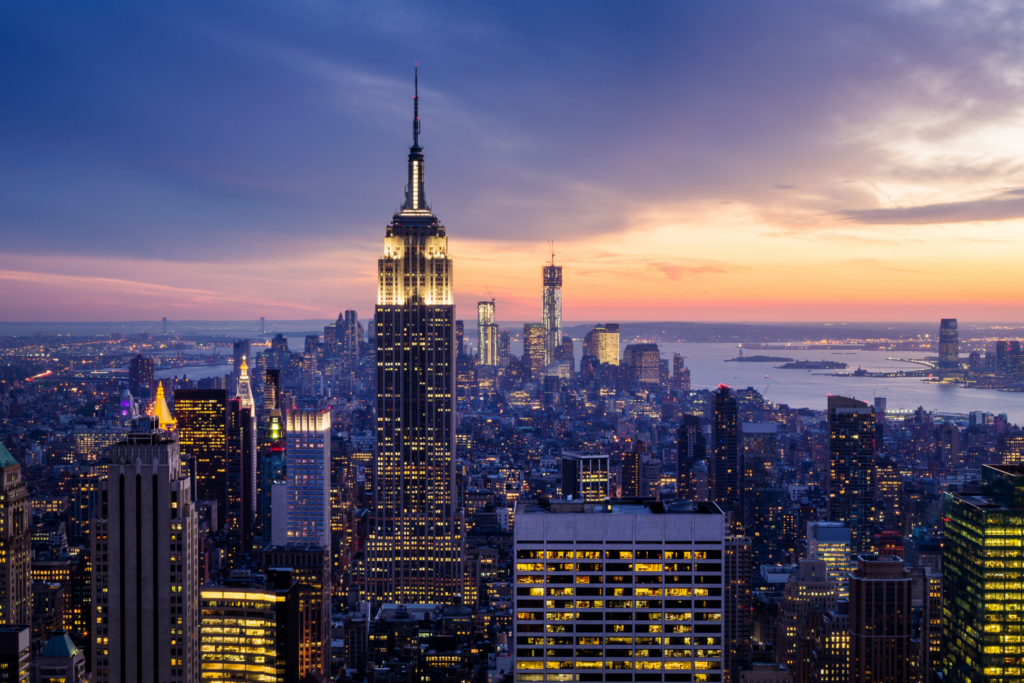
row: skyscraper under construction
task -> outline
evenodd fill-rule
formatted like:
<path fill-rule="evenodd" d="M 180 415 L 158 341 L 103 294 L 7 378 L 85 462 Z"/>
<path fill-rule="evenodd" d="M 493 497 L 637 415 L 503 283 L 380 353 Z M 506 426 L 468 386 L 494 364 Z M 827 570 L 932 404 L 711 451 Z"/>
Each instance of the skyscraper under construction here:
<path fill-rule="evenodd" d="M 542 314 L 542 322 L 545 332 L 545 353 L 544 364 L 549 365 L 557 360 L 556 355 L 562 341 L 561 329 L 562 325 L 562 267 L 554 264 L 554 253 L 552 253 L 552 263 L 542 267 L 543 281 Z"/>
<path fill-rule="evenodd" d="M 387 227 L 383 255 L 379 260 L 378 299 L 375 314 L 377 373 L 377 455 L 373 513 L 367 541 L 366 599 L 374 602 L 452 604 L 461 584 L 461 527 L 456 517 L 454 454 L 455 410 L 455 313 L 453 299 L 452 262 L 448 255 L 446 230 L 425 202 L 423 153 L 419 140 L 418 96 L 414 98 L 413 143 L 408 158 L 408 183 L 404 204 Z"/>

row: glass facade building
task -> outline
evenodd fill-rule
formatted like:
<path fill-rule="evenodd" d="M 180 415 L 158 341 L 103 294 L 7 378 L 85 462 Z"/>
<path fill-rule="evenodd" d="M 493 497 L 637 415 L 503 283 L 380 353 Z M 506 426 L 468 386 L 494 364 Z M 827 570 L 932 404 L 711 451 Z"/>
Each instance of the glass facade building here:
<path fill-rule="evenodd" d="M 942 564 L 943 580 L 943 639 L 945 652 L 942 669 L 945 679 L 954 683 L 1006 683 L 1024 680 L 1021 643 L 1024 638 L 1024 571 L 1021 547 L 1024 536 L 1024 465 L 985 465 L 983 469 L 982 495 L 946 493 L 944 503 L 946 525 Z"/>

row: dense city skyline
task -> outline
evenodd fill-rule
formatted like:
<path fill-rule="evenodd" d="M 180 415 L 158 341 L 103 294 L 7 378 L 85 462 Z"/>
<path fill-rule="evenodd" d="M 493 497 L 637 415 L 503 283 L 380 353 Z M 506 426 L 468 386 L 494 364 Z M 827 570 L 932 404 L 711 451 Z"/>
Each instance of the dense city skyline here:
<path fill-rule="evenodd" d="M 1024 171 L 1013 155 L 1022 10 L 952 3 L 614 6 L 336 5 L 307 0 L 298 4 L 180 5 L 17 6 L 0 9 L 0 54 L 15 66 L 0 72 L 0 284 L 0 678 L 33 683 L 1024 683 L 1024 324 L 997 321 L 1017 316 L 1015 254 Z"/>
<path fill-rule="evenodd" d="M 443 5 L 425 9 L 400 3 L 357 7 L 253 5 L 244 16 L 225 5 L 75 7 L 56 13 L 45 4 L 6 7 L 0 25 L 0 55 L 13 67 L 0 76 L 7 103 L 0 109 L 0 227 L 0 276 L 9 295 L 0 304 L 0 320 L 332 318 L 342 309 L 368 310 L 373 300 L 380 207 L 396 207 L 413 62 L 423 64 L 421 83 L 429 119 L 422 141 L 431 159 L 431 200 L 444 205 L 459 269 L 454 299 L 463 318 L 492 291 L 506 319 L 539 319 L 537 285 L 551 238 L 564 273 L 565 320 L 930 320 L 953 315 L 966 322 L 1018 319 L 1013 287 L 1024 172 L 1019 167 L 1021 89 L 1016 79 L 1020 7 L 939 3 L 759 6 L 650 4 L 641 8 Z M 409 40 L 422 29 L 432 40 Z"/>

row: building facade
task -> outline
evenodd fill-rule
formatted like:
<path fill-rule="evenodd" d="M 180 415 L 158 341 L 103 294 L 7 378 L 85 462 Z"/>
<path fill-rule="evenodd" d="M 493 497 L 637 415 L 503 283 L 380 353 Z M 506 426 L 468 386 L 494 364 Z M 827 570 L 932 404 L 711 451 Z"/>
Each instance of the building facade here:
<path fill-rule="evenodd" d="M 149 420 L 139 420 L 137 430 L 114 448 L 106 482 L 106 513 L 92 538 L 92 663 L 94 679 L 98 683 L 151 680 L 196 683 L 199 679 L 198 602 L 198 516 L 191 499 L 192 484 L 180 460 L 179 445 L 171 433 L 148 428 Z"/>
<path fill-rule="evenodd" d="M 217 500 L 219 512 L 227 509 L 227 410 L 228 392 L 223 389 L 179 390 L 174 392 L 174 408 L 182 459 L 194 458 L 198 500 Z"/>
<path fill-rule="evenodd" d="M 914 649 L 911 642 L 911 609 L 912 583 L 910 574 L 904 569 L 902 559 L 894 556 L 862 555 L 857 557 L 857 567 L 850 579 L 849 621 L 850 625 L 850 683 L 903 683 L 911 680 Z"/>
<path fill-rule="evenodd" d="M 959 341 L 957 319 L 942 319 L 940 323 L 938 350 L 938 364 L 940 369 L 956 369 L 960 367 L 959 354 Z"/>
<path fill-rule="evenodd" d="M 330 445 L 330 411 L 288 411 L 284 414 L 285 456 L 285 481 L 273 485 L 272 502 L 272 541 L 276 546 L 291 543 L 314 544 L 329 548 L 331 544 Z"/>
<path fill-rule="evenodd" d="M 1019 586 L 1024 579 L 1024 570 L 1020 565 L 1020 540 L 1024 532 L 1024 465 L 985 465 L 983 469 L 982 495 L 946 493 L 944 502 L 945 538 L 942 551 L 943 630 L 943 672 L 945 680 L 955 683 L 973 683 L 1024 680 L 1024 668 L 1019 667 L 1021 630 Z"/>
<path fill-rule="evenodd" d="M 545 330 L 545 366 L 557 361 L 557 353 L 562 341 L 562 267 L 554 264 L 554 254 L 552 254 L 552 263 L 542 267 L 542 281 L 543 285 L 542 302 L 542 324 Z"/>
<path fill-rule="evenodd" d="M 498 328 L 496 321 L 496 305 L 494 300 L 482 301 L 478 303 L 478 361 L 480 365 L 495 366 L 498 362 L 498 350 L 497 346 Z"/>
<path fill-rule="evenodd" d="M 367 599 L 377 602 L 450 604 L 461 586 L 462 527 L 456 513 L 454 454 L 455 412 L 455 318 L 451 260 L 448 255 L 446 229 L 428 207 L 424 192 L 424 156 L 419 141 L 418 96 L 414 106 L 413 142 L 408 158 L 408 183 L 404 205 L 387 228 L 383 255 L 379 262 L 378 298 L 375 316 L 377 383 L 377 445 L 373 515 L 367 540 L 366 583 Z"/>
<path fill-rule="evenodd" d="M 31 532 L 32 517 L 28 490 L 22 480 L 22 466 L 0 442 L 0 475 L 3 479 L 0 497 L 0 625 L 32 624 Z"/>
<path fill-rule="evenodd" d="M 723 660 L 723 564 L 726 530 L 724 516 L 715 504 L 608 503 L 522 502 L 517 503 L 514 537 L 516 602 L 514 627 L 515 681 L 722 681 Z"/>
<path fill-rule="evenodd" d="M 590 502 L 600 502 L 606 500 L 609 496 L 609 456 L 605 454 L 593 454 L 569 452 L 563 452 L 561 459 L 561 481 L 563 497 Z"/>
<path fill-rule="evenodd" d="M 828 396 L 828 408 L 830 453 L 829 496 L 829 520 L 846 524 L 851 530 L 851 541 L 854 555 L 870 554 L 873 547 L 873 532 L 875 521 L 875 481 L 876 425 L 874 409 L 862 401 L 839 396 Z"/>

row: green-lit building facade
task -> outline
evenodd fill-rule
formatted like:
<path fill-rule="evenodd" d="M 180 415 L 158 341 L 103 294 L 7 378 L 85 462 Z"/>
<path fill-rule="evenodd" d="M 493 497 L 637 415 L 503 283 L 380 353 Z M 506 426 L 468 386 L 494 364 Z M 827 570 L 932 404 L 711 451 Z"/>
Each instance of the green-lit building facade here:
<path fill-rule="evenodd" d="M 1024 571 L 1022 567 L 1022 540 L 1024 536 L 1024 465 L 988 465 L 983 468 L 983 495 L 945 494 L 946 533 L 943 555 L 943 604 L 944 678 L 955 683 L 1005 683 L 1024 680 Z"/>

